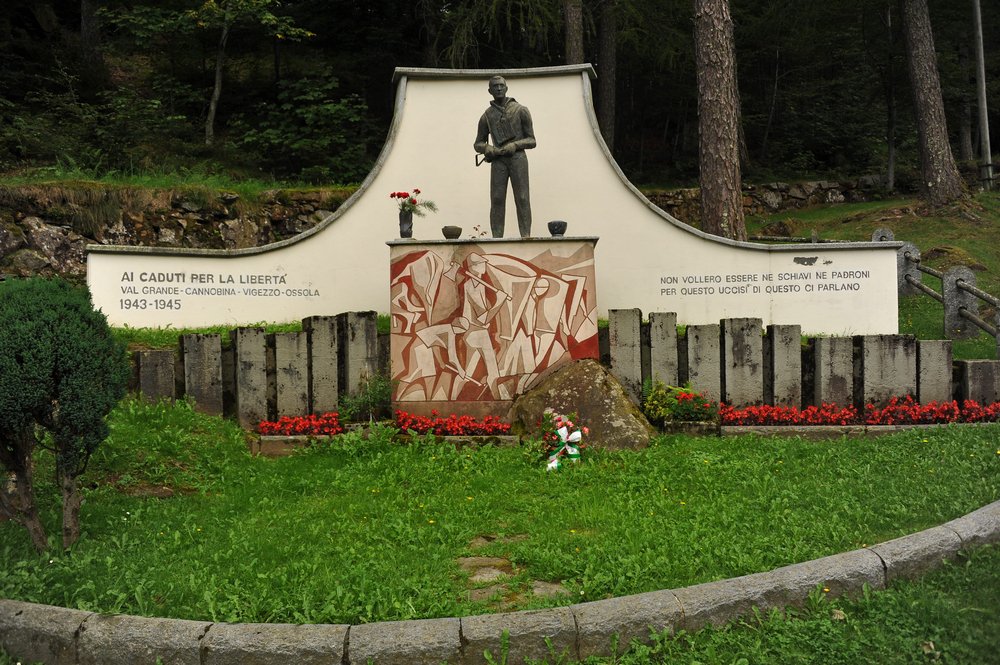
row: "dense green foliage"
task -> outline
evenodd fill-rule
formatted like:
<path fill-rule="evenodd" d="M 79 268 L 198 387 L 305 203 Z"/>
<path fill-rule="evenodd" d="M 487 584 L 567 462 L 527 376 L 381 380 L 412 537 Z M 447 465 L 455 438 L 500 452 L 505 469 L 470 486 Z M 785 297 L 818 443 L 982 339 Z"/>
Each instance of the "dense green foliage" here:
<path fill-rule="evenodd" d="M 0 340 L 0 423 L 2 439 L 39 426 L 50 431 L 56 449 L 61 472 L 77 474 L 108 432 L 104 418 L 124 395 L 128 369 L 123 347 L 116 342 L 103 315 L 92 308 L 87 292 L 59 280 L 28 279 L 0 283 L 0 319 L 5 333 Z"/>
<path fill-rule="evenodd" d="M 846 438 L 823 443 L 798 439 L 660 437 L 647 451 L 589 451 L 583 463 L 548 474 L 539 448 L 458 449 L 422 436 L 406 446 L 393 442 L 391 430 L 376 428 L 367 439 L 357 433 L 284 459 L 249 457 L 243 432 L 227 421 L 198 414 L 183 402 L 170 407 L 127 400 L 113 412 L 109 441 L 98 450 L 84 479 L 86 534 L 68 554 L 34 555 L 21 529 L 0 523 L 0 556 L 7 564 L 0 582 L 0 596 L 104 611 L 227 621 L 351 622 L 467 614 L 490 610 L 493 604 L 468 600 L 469 583 L 455 559 L 472 554 L 508 557 L 516 567 L 509 581 L 517 607 L 535 607 L 673 587 L 760 571 L 893 538 L 952 519 L 1000 497 L 1000 464 L 996 426 L 941 428 L 870 439 Z M 532 580 L 563 581 L 568 593 L 559 599 L 531 599 Z M 478 550 L 471 543 L 482 534 L 497 538 Z M 52 502 L 43 503 L 44 520 L 54 520 Z"/>
<path fill-rule="evenodd" d="M 0 5 L 0 170 L 65 162 L 97 174 L 192 168 L 235 175 L 349 182 L 366 173 L 388 128 L 393 106 L 392 69 L 398 66 L 507 68 L 565 64 L 562 0 L 457 1 L 247 0 L 92 1 L 63 3 L 11 0 Z M 885 172 L 890 135 L 898 152 L 897 177 L 902 188 L 917 182 L 915 129 L 897 6 L 892 2 L 750 0 L 732 3 L 745 145 L 744 174 L 748 179 Z M 613 64 L 598 60 L 599 42 L 612 37 L 616 45 L 616 156 L 634 182 L 689 182 L 697 173 L 697 112 L 690 0 L 613 0 L 614 29 L 607 28 L 600 15 L 604 2 L 584 0 L 584 52 L 602 78 Z M 958 156 L 968 161 L 964 137 L 974 135 L 968 105 L 975 102 L 970 43 L 971 10 L 967 3 L 929 0 L 949 125 Z M 203 139 L 223 21 L 215 5 L 234 11 L 225 56 L 214 146 L 206 147 Z M 989 97 L 995 100 L 1000 62 L 1000 11 L 983 11 Z M 100 10 L 89 20 L 79 12 L 85 3 Z M 997 106 L 991 113 L 996 137 Z"/>
<path fill-rule="evenodd" d="M 18 474 L 18 480 L 30 483 L 30 468 L 24 468 L 23 460 L 29 459 L 37 443 L 55 452 L 56 475 L 61 479 L 74 480 L 85 468 L 92 454 L 109 433 L 104 419 L 124 395 L 129 370 L 123 347 L 114 338 L 103 314 L 93 309 L 87 292 L 60 280 L 29 279 L 0 282 L 0 324 L 5 332 L 0 339 L 0 462 L 5 470 Z"/>

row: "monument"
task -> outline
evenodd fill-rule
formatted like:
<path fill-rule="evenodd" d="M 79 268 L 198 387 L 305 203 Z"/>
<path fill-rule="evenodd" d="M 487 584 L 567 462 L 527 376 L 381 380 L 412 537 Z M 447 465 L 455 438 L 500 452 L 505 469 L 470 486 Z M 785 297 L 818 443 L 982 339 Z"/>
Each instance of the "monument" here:
<path fill-rule="evenodd" d="M 384 241 L 399 237 L 398 211 L 389 194 L 417 188 L 439 205 L 440 213 L 414 221 L 412 243 L 437 240 L 444 225 L 463 227 L 464 240 L 482 236 L 492 204 L 492 179 L 468 163 L 471 125 L 483 116 L 483 89 L 500 74 L 520 99 L 530 101 L 532 134 L 543 136 L 543 146 L 531 152 L 531 215 L 538 220 L 567 220 L 567 237 L 601 237 L 595 249 L 598 317 L 606 317 L 608 309 L 640 309 L 645 312 L 676 312 L 679 325 L 717 324 L 721 318 L 760 318 L 764 324 L 797 324 L 804 334 L 891 334 L 897 332 L 896 242 L 775 245 L 736 242 L 704 233 L 654 207 L 623 175 L 603 143 L 592 105 L 591 81 L 596 75 L 588 64 L 561 67 L 495 71 L 398 68 L 394 75 L 397 98 L 392 125 L 381 155 L 356 194 L 314 228 L 290 239 L 262 247 L 230 251 L 93 245 L 88 248 L 88 281 L 95 303 L 114 325 L 187 327 L 293 321 L 311 316 L 370 310 L 390 312 L 390 259 Z M 505 201 L 506 218 L 513 218 L 517 201 Z"/>
<path fill-rule="evenodd" d="M 494 99 L 479 121 L 474 147 L 477 153 L 484 155 L 485 161 L 491 164 L 490 197 L 490 224 L 493 237 L 499 238 L 504 236 L 508 181 L 514 194 L 520 237 L 530 237 L 532 222 L 530 202 L 528 160 L 525 151 L 536 147 L 533 125 L 529 110 L 512 98 L 506 96 L 508 88 L 505 78 L 497 75 L 490 78 L 488 90 Z"/>

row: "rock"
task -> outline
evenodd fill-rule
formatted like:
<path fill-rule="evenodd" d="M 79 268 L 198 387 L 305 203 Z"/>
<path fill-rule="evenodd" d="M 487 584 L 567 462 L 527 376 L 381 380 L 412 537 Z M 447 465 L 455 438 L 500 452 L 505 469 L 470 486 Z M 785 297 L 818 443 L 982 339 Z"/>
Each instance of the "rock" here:
<path fill-rule="evenodd" d="M 258 229 L 257 225 L 253 222 L 242 220 L 229 220 L 222 223 L 219 228 L 223 239 L 227 248 L 236 249 L 251 247 L 256 246 L 256 241 Z"/>
<path fill-rule="evenodd" d="M 765 190 L 757 195 L 758 200 L 766 206 L 768 210 L 775 211 L 780 210 L 783 200 L 780 192 L 772 190 Z"/>
<path fill-rule="evenodd" d="M 0 223 L 0 257 L 7 255 L 24 246 L 25 242 L 25 235 L 22 229 L 17 225 L 12 222 L 4 221 Z"/>
<path fill-rule="evenodd" d="M 584 445 L 612 449 L 632 449 L 646 447 L 654 431 L 646 419 L 629 398 L 620 382 L 605 368 L 596 361 L 588 359 L 562 366 L 546 376 L 532 389 L 516 398 L 507 417 L 516 433 L 529 433 L 535 431 L 544 411 L 548 409 L 568 415 L 576 412 L 580 424 L 589 427 L 590 433 L 584 440 Z"/>
<path fill-rule="evenodd" d="M 555 583 L 537 580 L 532 581 L 532 594 L 536 597 L 550 598 L 564 596 L 570 592 L 560 583 Z"/>
<path fill-rule="evenodd" d="M 51 265 L 49 261 L 42 254 L 35 250 L 29 249 L 22 249 L 10 256 L 8 263 L 10 267 L 16 275 L 23 277 L 30 277 L 35 275 L 44 274 L 45 269 Z"/>
<path fill-rule="evenodd" d="M 801 200 L 804 200 L 809 197 L 804 188 L 801 184 L 796 184 L 791 186 L 788 192 L 789 199 L 790 198 Z"/>
<path fill-rule="evenodd" d="M 845 201 L 845 197 L 843 193 L 836 189 L 831 189 L 825 192 L 824 198 L 825 202 L 830 203 L 842 203 Z"/>
<path fill-rule="evenodd" d="M 794 218 L 774 221 L 762 227 L 762 231 L 765 235 L 781 237 L 791 237 L 800 233 L 802 225 L 800 221 Z"/>

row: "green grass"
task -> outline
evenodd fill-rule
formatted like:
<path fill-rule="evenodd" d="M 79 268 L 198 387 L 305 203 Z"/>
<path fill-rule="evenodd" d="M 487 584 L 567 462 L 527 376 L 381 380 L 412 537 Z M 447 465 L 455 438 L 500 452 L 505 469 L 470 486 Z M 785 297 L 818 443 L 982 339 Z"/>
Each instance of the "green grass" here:
<path fill-rule="evenodd" d="M 996 640 L 1000 630 L 1000 547 L 978 549 L 916 581 L 896 582 L 884 591 L 866 593 L 858 600 L 826 600 L 815 594 L 803 609 L 747 617 L 720 628 L 707 628 L 693 633 L 657 634 L 651 646 L 637 645 L 628 653 L 617 658 L 590 658 L 586 665 L 635 665 L 711 663 L 744 663 L 786 665 L 840 665 L 844 663 L 876 663 L 888 665 L 934 662 L 986 665 L 1000 663 Z M 15 665 L 18 661 L 0 651 L 0 665 Z"/>
<path fill-rule="evenodd" d="M 135 328 L 129 327 L 113 328 L 113 335 L 131 350 L 142 349 L 161 349 L 174 348 L 179 345 L 180 336 L 186 334 L 221 334 L 223 346 L 230 344 L 229 332 L 236 327 L 229 325 L 220 325 L 198 328 Z M 302 332 L 302 325 L 299 321 L 287 323 L 270 323 L 262 322 L 244 325 L 240 327 L 263 327 L 266 333 L 287 332 Z M 388 334 L 390 327 L 390 317 L 386 314 L 378 315 L 377 326 L 379 333 Z"/>
<path fill-rule="evenodd" d="M 197 414 L 185 404 L 148 406 L 128 400 L 113 414 L 111 439 L 98 451 L 84 479 L 83 538 L 69 553 L 34 554 L 21 527 L 0 524 L 0 557 L 6 562 L 0 596 L 97 611 L 222 621 L 348 623 L 475 614 L 492 608 L 468 599 L 469 582 L 454 559 L 473 554 L 469 543 L 480 534 L 499 537 L 476 554 L 507 557 L 515 564 L 512 589 L 524 591 L 534 579 L 564 583 L 568 593 L 559 600 L 522 598 L 514 607 L 529 608 L 677 587 L 761 571 L 890 539 L 952 519 L 1000 497 L 999 426 L 951 427 L 873 439 L 849 438 L 821 444 L 798 439 L 662 437 L 642 452 L 586 452 L 584 464 L 548 474 L 536 448 L 456 449 L 424 438 L 408 445 L 393 444 L 388 431 L 377 431 L 366 441 L 358 435 L 284 459 L 250 458 L 242 431 L 226 421 Z M 42 484 L 42 509 L 51 532 L 57 533 L 56 488 Z M 50 478 L 51 460 L 40 455 L 38 479 Z"/>
<path fill-rule="evenodd" d="M 230 343 L 229 333 L 236 326 L 224 325 L 197 328 L 134 328 L 126 326 L 112 329 L 114 336 L 130 349 L 156 349 L 177 347 L 181 336 L 187 334 L 221 334 L 224 347 Z M 302 332 L 301 322 L 296 322 L 279 324 L 259 322 L 261 323 L 249 324 L 240 327 L 263 327 L 267 333 L 284 332 Z"/>
<path fill-rule="evenodd" d="M 805 608 L 786 612 L 751 616 L 717 629 L 709 628 L 690 634 L 658 635 L 651 646 L 638 646 L 620 659 L 589 659 L 587 665 L 638 665 L 694 663 L 813 665 L 855 663 L 877 663 L 885 665 L 941 662 L 986 665 L 1000 663 L 1000 547 L 980 548 L 918 581 L 897 582 L 885 591 L 866 593 L 857 600 L 840 599 L 831 601 L 814 594 Z"/>
<path fill-rule="evenodd" d="M 770 216 L 747 218 L 748 234 L 761 234 L 767 224 L 777 221 L 790 221 L 797 235 L 808 236 L 815 230 L 820 238 L 831 240 L 868 241 L 877 228 L 889 228 L 897 241 L 912 243 L 920 250 L 923 264 L 943 272 L 958 264 L 973 266 L 979 288 L 1000 296 L 1000 243 L 992 242 L 1000 233 L 1000 193 L 989 192 L 976 196 L 972 204 L 952 207 L 937 211 L 925 211 L 917 199 L 900 199 L 813 207 L 786 211 Z M 920 339 L 945 339 L 943 305 L 923 294 L 901 297 L 899 304 L 899 333 L 914 335 Z M 952 346 L 955 359 L 997 358 L 995 338 L 984 332 L 972 340 L 956 340 Z M 922 273 L 922 282 L 941 293 L 941 280 Z M 991 322 L 997 311 L 981 303 L 980 316 Z"/>

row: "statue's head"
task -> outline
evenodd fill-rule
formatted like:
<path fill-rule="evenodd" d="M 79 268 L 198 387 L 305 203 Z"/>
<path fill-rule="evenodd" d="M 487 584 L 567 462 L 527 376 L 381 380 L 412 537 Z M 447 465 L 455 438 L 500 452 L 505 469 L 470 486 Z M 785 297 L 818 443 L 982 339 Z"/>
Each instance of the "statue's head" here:
<path fill-rule="evenodd" d="M 507 88 L 506 80 L 501 76 L 497 75 L 492 77 L 489 81 L 488 88 L 491 95 L 495 98 L 502 98 L 506 96 Z"/>

